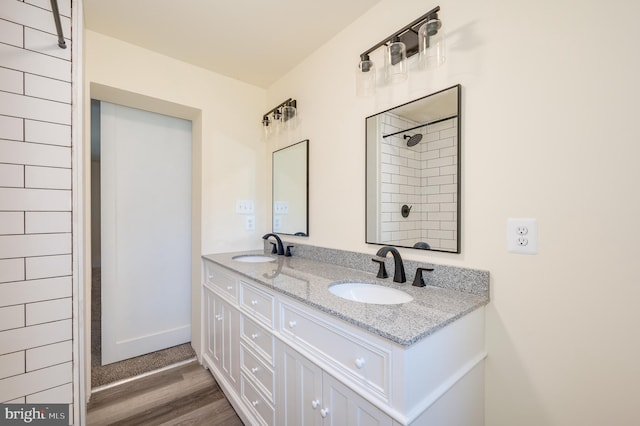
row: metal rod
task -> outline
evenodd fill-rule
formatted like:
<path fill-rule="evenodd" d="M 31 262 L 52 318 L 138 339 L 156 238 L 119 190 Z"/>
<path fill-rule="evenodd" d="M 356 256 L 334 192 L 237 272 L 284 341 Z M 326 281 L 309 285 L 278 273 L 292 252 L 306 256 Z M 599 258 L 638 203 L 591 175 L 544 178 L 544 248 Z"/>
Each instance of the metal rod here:
<path fill-rule="evenodd" d="M 66 43 L 64 39 L 59 11 L 58 7 L 57 0 L 51 0 L 51 5 L 57 32 L 58 38 L 58 46 L 63 49 L 66 49 Z"/>
<path fill-rule="evenodd" d="M 457 117 L 457 114 L 455 114 L 450 116 L 422 124 L 406 129 L 400 131 L 385 135 L 381 136 L 384 138 L 396 135 L 407 132 L 426 126 L 434 124 L 451 119 L 452 118 Z"/>
<path fill-rule="evenodd" d="M 400 35 L 404 33 L 412 28 L 419 23 L 426 20 L 431 15 L 440 11 L 440 6 L 436 6 L 436 7 L 412 22 L 381 41 L 361 54 L 360 57 L 362 58 L 380 47 L 384 45 L 395 37 Z"/>
<path fill-rule="evenodd" d="M 265 117 L 267 116 L 278 109 L 286 105 L 290 104 L 295 107 L 296 105 L 296 101 L 291 98 L 289 98 L 270 110 L 264 114 L 263 113 L 263 117 Z"/>

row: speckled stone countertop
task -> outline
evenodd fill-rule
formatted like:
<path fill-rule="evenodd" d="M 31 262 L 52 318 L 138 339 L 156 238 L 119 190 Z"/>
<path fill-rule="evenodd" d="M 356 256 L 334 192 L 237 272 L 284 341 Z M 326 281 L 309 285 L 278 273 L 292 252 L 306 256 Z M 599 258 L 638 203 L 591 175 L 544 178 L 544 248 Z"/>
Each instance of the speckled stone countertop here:
<path fill-rule="evenodd" d="M 376 278 L 376 274 L 296 256 L 290 257 L 271 255 L 276 260 L 265 263 L 247 263 L 234 260 L 234 256 L 253 254 L 265 255 L 262 251 L 253 251 L 204 255 L 203 258 L 248 278 L 253 281 L 378 335 L 402 346 L 410 346 L 441 328 L 489 302 L 488 295 L 480 295 L 427 285 L 426 287 L 413 287 L 411 280 L 401 284 L 392 282 L 393 269 L 389 270 L 390 277 L 384 280 Z M 328 288 L 332 283 L 351 281 L 362 281 L 399 289 L 411 295 L 413 300 L 404 304 L 388 305 L 369 304 L 351 301 L 336 296 L 329 292 Z"/>

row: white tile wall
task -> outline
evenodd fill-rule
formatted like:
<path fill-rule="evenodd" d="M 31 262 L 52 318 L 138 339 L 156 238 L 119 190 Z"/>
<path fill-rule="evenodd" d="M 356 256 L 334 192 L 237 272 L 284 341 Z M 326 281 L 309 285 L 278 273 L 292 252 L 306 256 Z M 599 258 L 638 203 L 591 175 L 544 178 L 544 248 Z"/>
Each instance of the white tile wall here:
<path fill-rule="evenodd" d="M 70 319 L 72 315 L 72 307 L 71 298 L 66 298 L 62 299 L 50 300 L 47 301 L 32 303 L 26 305 L 26 326 L 55 321 L 65 319 Z"/>
<path fill-rule="evenodd" d="M 0 187 L 24 187 L 24 165 L 4 164 L 0 163 Z"/>
<path fill-rule="evenodd" d="M 10 22 L 6 20 L 0 19 L 0 42 L 12 45 L 19 47 L 23 47 L 23 26 Z"/>
<path fill-rule="evenodd" d="M 24 73 L 21 72 L 0 67 L 0 91 L 6 91 L 14 93 L 22 94 L 24 90 Z M 0 28 L 3 21 L 0 20 Z"/>
<path fill-rule="evenodd" d="M 24 258 L 18 258 L 16 259 L 0 259 L 0 283 L 24 280 L 25 278 L 25 273 Z M 3 305 L 4 300 L 1 296 L 3 295 L 5 287 L 0 285 L 0 305 Z"/>
<path fill-rule="evenodd" d="M 31 371 L 58 364 L 64 363 L 72 360 L 72 340 L 66 341 L 31 349 L 26 351 L 26 371 Z"/>
<path fill-rule="evenodd" d="M 71 275 L 71 255 L 63 255 L 59 256 L 27 257 L 25 260 L 26 268 L 26 280 L 37 279 L 48 277 L 54 277 Z"/>
<path fill-rule="evenodd" d="M 24 281 L 24 259 L 15 259 L 20 261 L 19 267 L 20 277 L 0 285 L 0 306 L 6 306 L 24 303 L 36 302 L 43 300 L 71 297 L 72 293 L 72 284 L 71 277 L 67 276 L 39 279 Z M 0 260 L 0 267 L 3 266 Z"/>
<path fill-rule="evenodd" d="M 49 0 L 0 0 L 0 142 L 0 402 L 73 403 L 72 352 L 71 199 L 71 98 L 71 0 L 58 0 L 64 34 L 68 41 L 67 50 L 58 48 L 55 25 Z"/>
<path fill-rule="evenodd" d="M 455 178 L 457 171 L 457 119 L 454 118 L 406 132 L 409 136 L 421 132 L 423 137 L 420 143 L 412 147 L 406 147 L 405 132 L 383 138 L 381 142 L 381 198 L 382 242 L 395 245 L 411 246 L 418 241 L 426 241 L 433 249 L 455 248 L 456 238 L 456 222 L 457 214 L 454 202 L 457 196 L 457 182 Z M 403 118 L 387 115 L 381 124 L 382 135 L 388 135 L 419 125 Z M 407 218 L 403 218 L 400 213 L 403 204 L 412 206 L 410 214 Z"/>
<path fill-rule="evenodd" d="M 0 379 L 25 373 L 25 351 L 20 351 L 0 356 Z"/>
<path fill-rule="evenodd" d="M 10 117 L 0 115 L 0 139 L 23 140 L 24 121 L 22 118 Z M 0 153 L 0 158 L 4 158 L 3 157 Z"/>
<path fill-rule="evenodd" d="M 24 220 L 24 232 L 28 234 L 37 233 L 64 233 L 71 232 L 71 212 L 26 212 Z"/>
<path fill-rule="evenodd" d="M 11 306 L 0 308 L 0 331 L 23 327 L 25 326 L 25 314 L 24 305 L 14 305 L 16 306 Z"/>
<path fill-rule="evenodd" d="M 27 143 L 0 139 L 0 158 L 7 163 L 36 165 L 41 166 L 61 167 L 70 168 L 71 164 L 71 149 L 67 147 L 49 145 L 45 145 L 41 143 Z M 32 121 L 26 120 L 26 131 L 29 132 L 28 124 Z"/>
<path fill-rule="evenodd" d="M 0 212 L 0 235 L 23 234 L 25 230 L 24 212 Z"/>

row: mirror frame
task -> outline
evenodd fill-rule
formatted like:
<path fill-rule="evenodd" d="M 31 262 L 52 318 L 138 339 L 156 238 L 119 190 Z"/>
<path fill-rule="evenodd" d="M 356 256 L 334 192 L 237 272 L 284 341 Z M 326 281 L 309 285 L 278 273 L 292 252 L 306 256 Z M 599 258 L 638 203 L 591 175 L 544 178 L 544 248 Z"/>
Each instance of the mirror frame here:
<path fill-rule="evenodd" d="M 462 86 L 457 84 L 405 103 L 398 105 L 365 118 L 365 243 L 386 246 L 390 246 L 415 249 L 459 254 L 461 250 L 460 244 L 461 240 L 461 212 L 462 208 L 461 191 L 461 168 L 462 102 Z M 457 90 L 457 128 L 457 162 L 456 166 L 457 180 L 456 185 L 457 189 L 456 200 L 456 246 L 455 250 L 425 248 L 421 248 L 410 246 L 404 246 L 372 241 L 368 234 L 369 222 L 369 214 L 368 210 L 369 204 L 369 156 L 370 156 L 367 130 L 368 128 L 368 120 L 378 116 L 413 103 L 421 101 L 452 89 Z M 432 122 L 435 123 L 452 117 L 437 119 Z M 410 128 L 404 131 L 410 131 L 413 129 Z M 376 149 L 379 150 L 379 143 Z"/>
<path fill-rule="evenodd" d="M 272 232 L 277 234 L 301 236 L 308 237 L 309 235 L 309 139 L 306 139 L 299 142 L 287 146 L 272 152 L 272 206 L 271 210 L 272 214 Z M 305 230 L 294 233 L 281 232 L 274 229 L 275 209 L 275 202 L 276 190 L 275 186 L 276 182 L 276 154 L 283 151 L 299 145 L 301 144 L 305 144 L 305 181 L 304 185 L 305 189 L 305 198 L 304 200 L 306 213 L 304 218 L 305 222 Z"/>

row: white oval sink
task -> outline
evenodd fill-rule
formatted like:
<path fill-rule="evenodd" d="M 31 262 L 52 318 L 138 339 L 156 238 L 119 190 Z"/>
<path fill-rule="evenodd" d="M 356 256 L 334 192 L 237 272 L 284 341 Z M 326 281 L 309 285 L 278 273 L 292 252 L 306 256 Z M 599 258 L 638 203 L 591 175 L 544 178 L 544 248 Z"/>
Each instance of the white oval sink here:
<path fill-rule="evenodd" d="M 339 297 L 349 300 L 363 303 L 378 304 L 398 304 L 410 302 L 414 297 L 400 290 L 379 285 L 360 282 L 337 283 L 329 286 L 329 292 Z"/>
<path fill-rule="evenodd" d="M 263 255 L 237 255 L 239 256 L 234 256 L 232 259 L 236 261 L 248 263 L 261 263 L 272 262 L 276 260 L 275 258 L 269 256 Z"/>

